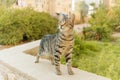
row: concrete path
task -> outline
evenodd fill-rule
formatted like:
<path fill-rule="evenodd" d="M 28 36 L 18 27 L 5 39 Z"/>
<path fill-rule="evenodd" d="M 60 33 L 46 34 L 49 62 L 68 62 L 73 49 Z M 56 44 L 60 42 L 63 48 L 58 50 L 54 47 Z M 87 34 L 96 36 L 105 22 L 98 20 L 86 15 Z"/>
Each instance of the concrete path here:
<path fill-rule="evenodd" d="M 113 33 L 112 37 L 113 36 L 114 37 L 120 37 L 120 33 L 119 32 Z"/>
<path fill-rule="evenodd" d="M 84 23 L 86 24 L 79 24 L 74 26 L 75 33 L 76 32 L 78 33 L 84 30 L 82 29 L 85 27 L 90 27 L 90 24 Z"/>
<path fill-rule="evenodd" d="M 0 51 L 0 61 L 1 65 L 5 66 L 6 67 L 11 70 L 12 73 L 13 71 L 13 74 L 16 74 L 17 71 L 18 76 L 14 75 L 18 79 L 8 79 L 11 80 L 110 80 L 110 79 L 100 76 L 99 76 L 95 74 L 84 71 L 74 68 L 73 69 L 73 70 L 75 74 L 76 75 L 68 75 L 67 70 L 65 65 L 61 65 L 61 68 L 63 75 L 59 76 L 55 74 L 55 70 L 53 65 L 51 65 L 49 61 L 44 59 L 42 59 L 41 58 L 40 63 L 36 64 L 34 63 L 35 59 L 35 57 L 24 53 L 22 52 L 28 49 L 34 48 L 34 47 L 38 46 L 40 41 L 35 41 L 33 42 L 32 42 L 25 44 L 10 48 L 6 49 Z M 18 74 L 20 77 L 21 75 L 22 79 L 19 79 Z"/>

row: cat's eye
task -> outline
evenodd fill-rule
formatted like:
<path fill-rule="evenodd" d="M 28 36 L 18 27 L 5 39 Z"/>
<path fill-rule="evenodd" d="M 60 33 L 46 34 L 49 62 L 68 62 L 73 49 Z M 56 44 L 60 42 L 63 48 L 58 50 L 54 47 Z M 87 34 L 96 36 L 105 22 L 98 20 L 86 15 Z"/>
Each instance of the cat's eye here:
<path fill-rule="evenodd" d="M 63 29 L 63 26 L 61 26 L 61 29 Z"/>

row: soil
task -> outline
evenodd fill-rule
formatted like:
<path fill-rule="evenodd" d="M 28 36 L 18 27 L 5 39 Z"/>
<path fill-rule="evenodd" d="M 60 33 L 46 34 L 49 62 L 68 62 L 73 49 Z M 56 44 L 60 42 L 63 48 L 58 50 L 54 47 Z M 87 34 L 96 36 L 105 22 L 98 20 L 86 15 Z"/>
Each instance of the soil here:
<path fill-rule="evenodd" d="M 0 46 L 0 50 L 1 50 L 12 47 L 13 46 L 9 46 L 5 45 L 7 46 L 1 45 Z"/>
<path fill-rule="evenodd" d="M 38 52 L 39 46 L 38 46 L 36 47 L 35 47 L 31 49 L 24 51 L 24 53 L 34 56 L 36 56 Z M 39 58 L 48 59 L 48 60 L 51 59 L 47 56 L 42 56 Z"/>
<path fill-rule="evenodd" d="M 33 56 L 36 56 L 38 52 L 38 48 L 40 47 L 36 46 L 38 47 L 35 47 L 31 49 L 24 51 L 24 53 L 29 54 Z"/>

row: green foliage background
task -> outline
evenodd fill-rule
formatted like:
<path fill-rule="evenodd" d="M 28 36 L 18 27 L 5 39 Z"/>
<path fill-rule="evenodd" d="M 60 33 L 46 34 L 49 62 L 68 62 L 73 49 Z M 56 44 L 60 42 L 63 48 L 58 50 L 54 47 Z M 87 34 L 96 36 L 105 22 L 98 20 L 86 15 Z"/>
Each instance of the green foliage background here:
<path fill-rule="evenodd" d="M 107 9 L 106 7 L 101 5 L 100 7 L 96 9 L 96 10 L 91 16 L 90 20 L 89 21 L 89 25 L 90 23 L 91 27 L 84 28 L 83 32 L 85 37 L 85 39 L 90 40 L 99 40 L 99 41 L 103 40 L 107 40 L 107 41 L 111 39 L 111 34 L 115 31 L 120 31 L 120 6 L 116 6 L 111 8 L 112 9 Z"/>
<path fill-rule="evenodd" d="M 114 42 L 100 42 L 101 39 L 102 40 L 110 39 L 112 31 L 113 31 L 117 28 L 116 27 L 120 25 L 120 8 L 119 6 L 115 6 L 110 10 L 109 11 L 102 7 L 102 8 L 97 9 L 95 13 L 92 16 L 89 23 L 90 23 L 92 27 L 89 27 L 84 29 L 84 33 L 85 39 L 89 40 L 93 40 L 91 41 L 87 41 L 82 39 L 77 36 L 75 36 L 75 45 L 73 51 L 73 59 L 72 57 L 73 62 L 72 64 L 73 66 L 83 70 L 95 73 L 99 75 L 100 75 L 111 78 L 113 80 L 120 80 L 120 67 L 119 69 L 120 63 L 120 49 L 120 39 L 116 39 L 116 41 Z M 40 39 L 43 35 L 48 34 L 52 34 L 56 32 L 57 26 L 57 20 L 49 15 L 49 14 L 41 12 L 37 12 L 33 10 L 28 8 L 24 9 L 18 9 L 8 8 L 0 6 L 0 44 L 11 44 L 15 45 L 21 43 L 19 42 L 30 41 Z M 6 0 L 8 3 L 7 4 L 11 4 L 12 2 L 9 3 L 10 0 Z M 99 41 L 92 41 L 94 40 L 99 40 Z M 62 63 L 66 63 L 63 61 L 62 59 Z M 5 0 L 1 0 L 1 1 L 5 1 Z M 6 4 L 6 2 L 2 2 L 4 3 Z"/>
<path fill-rule="evenodd" d="M 120 63 L 120 49 L 119 51 L 120 47 L 120 38 L 117 38 L 116 41 L 109 43 L 111 42 L 105 42 L 95 41 L 91 40 L 93 41 L 87 41 L 83 39 L 76 35 L 75 36 L 75 43 L 73 51 L 72 62 L 72 66 L 80 69 L 83 70 L 94 73 L 98 75 L 104 76 L 110 78 L 112 80 L 120 80 L 120 67 L 119 69 Z M 62 61 L 61 61 L 64 65 L 65 63 L 65 61 L 63 57 L 62 56 Z"/>
<path fill-rule="evenodd" d="M 85 22 L 84 18 L 87 16 L 89 7 L 86 3 L 85 1 L 77 1 L 79 2 L 75 5 L 76 11 L 77 13 L 78 11 L 80 15 L 80 19 L 83 24 Z"/>
<path fill-rule="evenodd" d="M 120 67 L 119 69 L 120 63 L 120 49 L 119 51 L 120 47 L 120 41 L 119 37 L 114 43 L 106 42 L 90 41 L 86 41 L 78 37 L 76 37 L 75 40 L 75 44 L 73 52 L 73 56 L 72 60 L 73 59 L 72 63 L 73 66 L 86 71 L 98 74 L 99 75 L 101 75 L 112 79 L 113 80 L 120 80 Z"/>
<path fill-rule="evenodd" d="M 3 5 L 8 7 L 12 5 L 18 1 L 16 0 L 0 0 L 0 7 L 2 5 L 3 7 Z"/>
<path fill-rule="evenodd" d="M 57 30 L 56 31 L 57 24 L 57 20 L 49 15 L 48 13 L 41 12 L 37 12 L 33 10 L 28 8 L 24 9 L 17 9 L 1 7 L 0 10 L 0 44 L 12 44 L 14 45 L 24 41 L 30 41 L 40 39 L 43 35 L 48 34 L 52 34 L 56 32 Z"/>

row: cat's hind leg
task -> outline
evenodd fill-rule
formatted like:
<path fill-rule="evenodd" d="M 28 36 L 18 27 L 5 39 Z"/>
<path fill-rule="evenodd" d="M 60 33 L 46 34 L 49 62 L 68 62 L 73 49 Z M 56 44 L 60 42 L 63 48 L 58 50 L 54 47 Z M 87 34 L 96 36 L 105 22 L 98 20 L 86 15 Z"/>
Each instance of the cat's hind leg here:
<path fill-rule="evenodd" d="M 54 57 L 52 56 L 50 56 L 50 60 L 52 65 L 54 65 Z"/>
<path fill-rule="evenodd" d="M 39 61 L 40 55 L 38 53 L 36 57 L 35 63 L 39 63 Z"/>
<path fill-rule="evenodd" d="M 40 48 L 36 56 L 36 58 L 35 63 L 39 63 L 39 59 L 41 55 L 42 52 L 41 48 Z"/>

